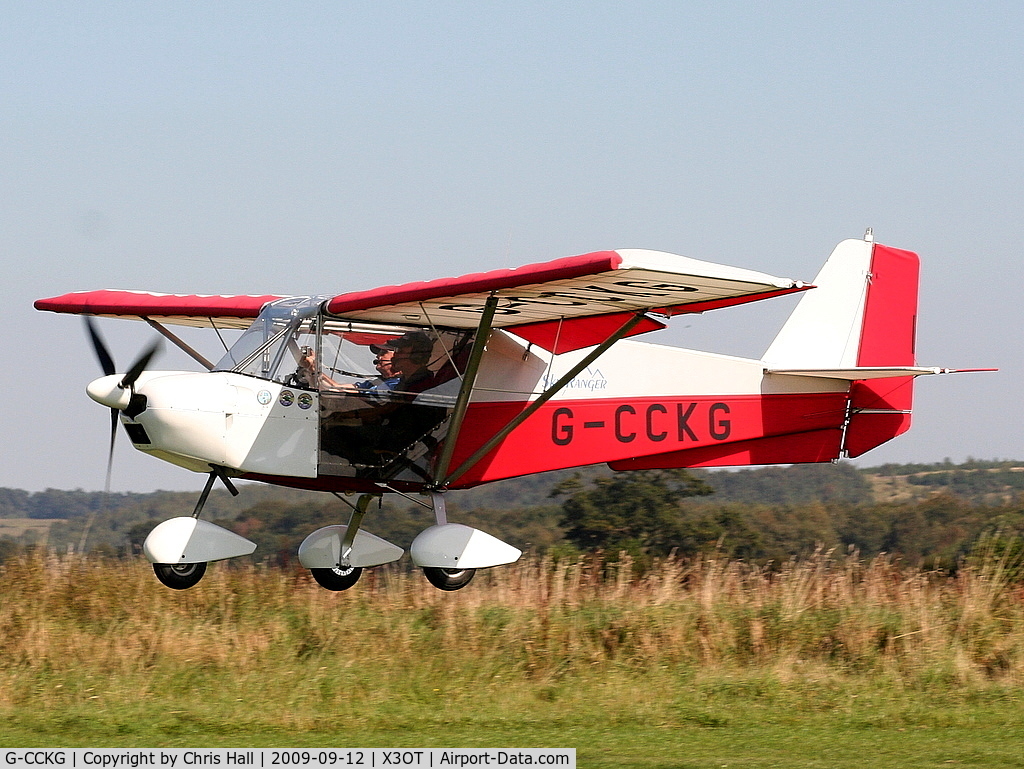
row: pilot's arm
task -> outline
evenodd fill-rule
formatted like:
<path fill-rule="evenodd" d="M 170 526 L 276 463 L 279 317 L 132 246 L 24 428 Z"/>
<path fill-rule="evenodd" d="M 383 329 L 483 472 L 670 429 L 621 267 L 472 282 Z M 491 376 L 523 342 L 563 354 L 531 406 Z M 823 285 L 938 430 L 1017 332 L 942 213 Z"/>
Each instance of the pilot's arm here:
<path fill-rule="evenodd" d="M 303 355 L 300 359 L 297 374 L 308 386 L 318 389 L 344 389 L 345 385 L 334 380 L 325 373 L 317 373 L 316 354 L 312 348 L 303 348 Z"/>

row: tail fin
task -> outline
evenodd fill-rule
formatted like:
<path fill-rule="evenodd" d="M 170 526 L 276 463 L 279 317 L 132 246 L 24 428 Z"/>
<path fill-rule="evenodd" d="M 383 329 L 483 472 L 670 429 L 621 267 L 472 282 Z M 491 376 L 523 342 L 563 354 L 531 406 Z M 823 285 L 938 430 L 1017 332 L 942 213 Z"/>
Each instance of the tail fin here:
<path fill-rule="evenodd" d="M 838 245 L 814 281 L 817 288 L 805 295 L 764 356 L 765 363 L 773 369 L 855 369 L 861 367 L 914 366 L 919 274 L 919 260 L 915 253 L 877 244 L 869 240 L 846 240 Z M 910 429 L 914 377 L 902 377 L 852 381 L 850 392 L 850 418 L 845 433 L 844 450 L 854 458 Z"/>

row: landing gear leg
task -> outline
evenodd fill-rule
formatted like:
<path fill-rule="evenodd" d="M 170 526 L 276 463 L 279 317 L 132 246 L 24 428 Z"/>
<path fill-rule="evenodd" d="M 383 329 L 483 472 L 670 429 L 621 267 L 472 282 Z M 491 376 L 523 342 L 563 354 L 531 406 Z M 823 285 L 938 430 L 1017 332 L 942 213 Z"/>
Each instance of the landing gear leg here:
<path fill-rule="evenodd" d="M 153 567 L 158 580 L 167 587 L 177 590 L 183 590 L 195 586 L 203 577 L 207 568 L 207 562 L 195 562 L 193 563 L 154 563 Z M 215 481 L 219 478 L 232 495 L 237 496 L 239 492 L 221 467 L 213 467 L 191 517 L 197 520 L 212 490 Z"/>
<path fill-rule="evenodd" d="M 422 567 L 426 579 L 435 587 L 444 591 L 456 591 L 468 585 L 476 574 L 476 569 L 456 569 L 433 567 Z M 436 525 L 442 526 L 447 524 L 446 504 L 443 494 L 436 492 L 431 492 L 430 496 L 435 516 Z"/>
<path fill-rule="evenodd" d="M 225 472 L 223 468 L 218 466 L 213 466 L 203 490 L 192 514 L 192 517 L 198 519 L 208 499 L 215 481 L 219 478 L 231 494 L 233 496 L 237 496 L 239 492 Z"/>
<path fill-rule="evenodd" d="M 362 568 L 351 565 L 350 559 L 355 538 L 370 502 L 376 497 L 371 494 L 362 494 L 352 508 L 352 512 L 342 541 L 339 562 L 334 568 L 314 568 L 310 570 L 313 577 L 318 584 L 326 589 L 334 591 L 344 591 L 356 584 L 362 573 Z"/>

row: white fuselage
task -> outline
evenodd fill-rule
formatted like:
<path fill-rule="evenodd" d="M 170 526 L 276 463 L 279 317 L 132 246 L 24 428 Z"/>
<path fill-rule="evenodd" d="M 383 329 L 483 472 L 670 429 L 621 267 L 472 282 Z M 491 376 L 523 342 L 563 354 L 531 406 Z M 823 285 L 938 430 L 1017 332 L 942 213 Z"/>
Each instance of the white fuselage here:
<path fill-rule="evenodd" d="M 141 375 L 135 385 L 135 392 L 146 397 L 146 408 L 133 419 L 121 415 L 136 448 L 173 463 L 200 472 L 209 472 L 211 464 L 244 472 L 310 478 L 317 475 L 318 394 L 288 388 L 276 383 L 227 372 L 194 373 L 149 371 Z M 89 395 L 106 406 L 120 407 L 123 397 L 116 390 L 117 375 L 94 381 L 89 387 Z M 104 391 L 112 394 L 103 399 Z"/>
<path fill-rule="evenodd" d="M 320 393 L 231 372 L 182 372 L 152 371 L 143 373 L 135 384 L 135 393 L 145 396 L 145 408 L 132 419 L 122 414 L 122 422 L 137 449 L 196 472 L 209 472 L 211 464 L 243 473 L 316 479 L 319 469 Z M 670 394 L 692 397 L 762 396 L 773 393 L 842 391 L 845 385 L 831 381 L 765 376 L 763 362 L 633 341 L 621 341 L 555 396 L 553 402 L 640 398 Z M 476 409 L 533 400 L 581 359 L 586 350 L 554 356 L 539 350 L 529 352 L 521 340 L 497 330 L 490 339 L 472 400 Z M 118 388 L 118 375 L 98 379 L 87 388 L 93 400 L 123 410 L 131 394 Z"/>

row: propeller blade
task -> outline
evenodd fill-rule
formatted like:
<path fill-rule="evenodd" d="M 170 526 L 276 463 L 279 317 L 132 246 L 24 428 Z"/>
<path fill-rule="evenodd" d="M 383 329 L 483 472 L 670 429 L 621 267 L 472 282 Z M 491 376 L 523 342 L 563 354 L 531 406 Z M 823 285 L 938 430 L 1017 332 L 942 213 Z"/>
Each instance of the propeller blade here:
<path fill-rule="evenodd" d="M 120 383 L 120 387 L 125 388 L 130 388 L 145 370 L 149 362 L 162 347 L 162 342 L 158 339 L 154 344 L 149 347 L 133 364 Z"/>
<path fill-rule="evenodd" d="M 111 424 L 107 465 L 105 487 L 105 493 L 109 495 L 111 484 L 112 470 L 114 453 L 119 417 L 117 409 L 111 409 Z"/>
<path fill-rule="evenodd" d="M 116 373 L 116 365 L 95 325 L 90 316 L 83 316 L 88 333 L 98 360 L 105 375 L 110 375 Z"/>

